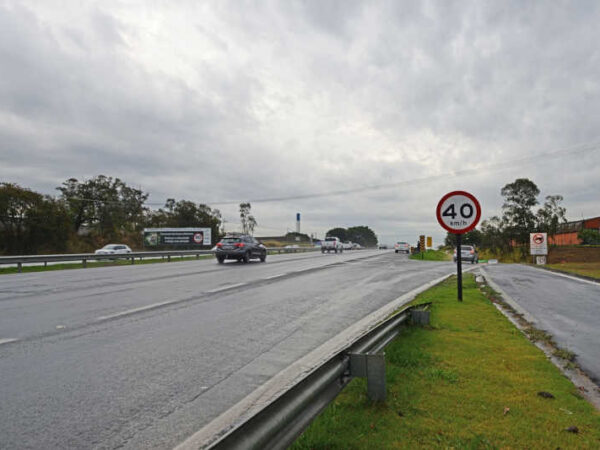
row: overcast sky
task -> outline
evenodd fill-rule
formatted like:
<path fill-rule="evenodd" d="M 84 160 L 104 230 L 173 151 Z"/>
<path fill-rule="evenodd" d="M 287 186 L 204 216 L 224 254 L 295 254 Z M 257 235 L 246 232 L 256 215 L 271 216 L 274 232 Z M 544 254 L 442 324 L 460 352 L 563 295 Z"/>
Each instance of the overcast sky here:
<path fill-rule="evenodd" d="M 434 219 L 437 201 L 450 190 L 468 190 L 480 199 L 484 219 L 501 211 L 500 187 L 521 177 L 531 178 L 545 195 L 563 194 L 569 220 L 600 215 L 600 2 L 452 1 L 183 1 L 0 1 L 0 179 L 56 196 L 55 188 L 68 178 L 86 179 L 102 174 L 119 178 L 150 193 L 149 203 L 160 204 L 170 197 L 204 203 L 222 210 L 229 231 L 240 227 L 236 203 L 249 200 L 259 225 L 255 235 L 279 235 L 295 228 L 295 212 L 302 212 L 302 231 L 319 235 L 335 226 L 369 225 L 383 242 L 416 241 L 419 234 L 433 235 L 436 246 L 446 234 Z M 334 196 L 320 196 L 331 191 L 352 191 Z M 274 198 L 287 198 L 281 201 L 257 202 Z"/>

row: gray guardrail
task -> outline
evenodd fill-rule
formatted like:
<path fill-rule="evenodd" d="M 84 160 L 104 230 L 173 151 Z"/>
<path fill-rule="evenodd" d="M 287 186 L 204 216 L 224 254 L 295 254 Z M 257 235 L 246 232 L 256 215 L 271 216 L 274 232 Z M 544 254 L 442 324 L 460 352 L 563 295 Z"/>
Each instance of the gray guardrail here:
<path fill-rule="evenodd" d="M 205 448 L 220 449 L 266 449 L 271 450 L 286 449 L 308 426 L 311 422 L 341 391 L 355 377 L 366 377 L 368 396 L 373 400 L 382 402 L 385 398 L 385 358 L 381 350 L 399 334 L 401 325 L 411 321 L 421 324 L 429 323 L 428 304 L 408 307 L 381 323 L 343 350 L 321 365 L 263 409 L 210 444 Z"/>
<path fill-rule="evenodd" d="M 0 265 L 17 265 L 18 271 L 20 273 L 24 264 L 41 263 L 45 264 L 55 262 L 76 262 L 81 261 L 84 268 L 87 267 L 87 261 L 94 261 L 124 259 L 130 260 L 131 264 L 135 264 L 136 259 L 141 260 L 145 258 L 167 258 L 168 262 L 173 257 L 197 256 L 197 258 L 201 255 L 214 254 L 213 250 L 175 250 L 171 251 L 161 251 L 133 252 L 124 254 L 99 255 L 92 253 L 70 254 L 38 255 L 27 255 L 5 256 L 0 256 Z M 310 247 L 286 248 L 268 247 L 267 250 L 269 254 L 278 253 L 291 253 L 316 251 L 320 248 Z"/>

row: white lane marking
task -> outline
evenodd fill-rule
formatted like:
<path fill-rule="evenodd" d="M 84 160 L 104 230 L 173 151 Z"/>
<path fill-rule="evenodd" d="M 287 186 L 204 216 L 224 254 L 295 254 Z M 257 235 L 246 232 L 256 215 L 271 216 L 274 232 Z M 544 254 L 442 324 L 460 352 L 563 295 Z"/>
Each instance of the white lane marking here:
<path fill-rule="evenodd" d="M 1 339 L 0 337 L 0 345 L 9 343 L 14 342 L 19 340 L 15 338 L 7 338 Z"/>
<path fill-rule="evenodd" d="M 218 288 L 211 290 L 205 292 L 209 293 L 215 293 L 231 289 L 246 285 L 248 283 L 239 283 L 237 284 L 229 285 Z"/>
<path fill-rule="evenodd" d="M 143 311 L 152 309 L 171 304 L 176 302 L 172 300 L 170 301 L 162 302 L 144 306 L 128 310 L 110 315 L 106 316 L 98 317 L 95 321 L 102 321 L 115 318 L 132 314 Z"/>
<path fill-rule="evenodd" d="M 287 273 L 284 273 L 280 274 L 271 276 L 264 278 L 268 280 L 277 278 L 282 277 L 286 275 L 287 275 Z"/>

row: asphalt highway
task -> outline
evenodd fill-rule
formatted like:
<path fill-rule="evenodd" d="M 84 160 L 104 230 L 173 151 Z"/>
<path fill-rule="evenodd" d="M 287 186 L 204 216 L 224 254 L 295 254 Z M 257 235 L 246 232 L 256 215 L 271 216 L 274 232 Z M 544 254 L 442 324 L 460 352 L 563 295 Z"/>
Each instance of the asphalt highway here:
<path fill-rule="evenodd" d="M 357 321 L 408 291 L 455 270 L 455 264 L 413 261 L 394 252 L 373 250 L 326 254 L 317 253 L 269 256 L 266 262 L 216 264 L 216 260 L 207 260 L 8 275 L 0 276 L 0 447 L 13 449 L 30 448 L 172 448 L 295 361 Z"/>
<path fill-rule="evenodd" d="M 554 273 L 549 271 L 518 264 L 499 264 L 487 266 L 485 271 L 507 294 L 537 322 L 536 327 L 547 331 L 552 335 L 559 346 L 575 353 L 577 362 L 596 382 L 600 381 L 600 352 L 598 344 L 600 343 L 600 284 Z"/>

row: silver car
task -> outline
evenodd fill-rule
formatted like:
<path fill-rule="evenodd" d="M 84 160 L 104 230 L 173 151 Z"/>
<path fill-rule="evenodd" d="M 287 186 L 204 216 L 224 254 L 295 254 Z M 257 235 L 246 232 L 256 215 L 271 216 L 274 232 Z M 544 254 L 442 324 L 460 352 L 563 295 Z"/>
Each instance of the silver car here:
<path fill-rule="evenodd" d="M 102 248 L 95 251 L 96 256 L 97 255 L 122 254 L 132 253 L 129 246 L 122 244 L 108 244 Z"/>
<path fill-rule="evenodd" d="M 461 245 L 461 260 L 464 262 L 468 261 L 472 264 L 478 263 L 478 253 L 474 246 L 468 245 Z M 457 263 L 457 255 L 456 250 L 454 250 L 453 261 Z"/>

